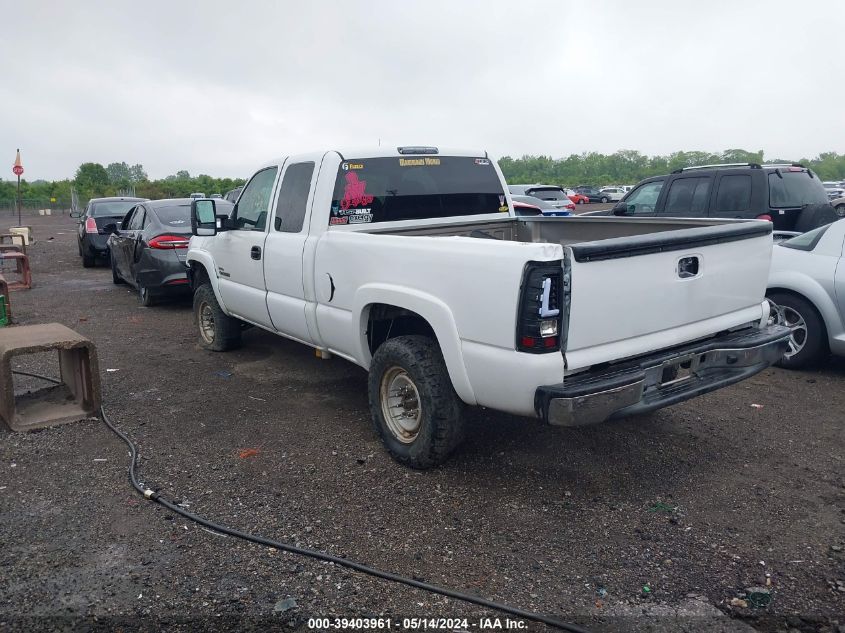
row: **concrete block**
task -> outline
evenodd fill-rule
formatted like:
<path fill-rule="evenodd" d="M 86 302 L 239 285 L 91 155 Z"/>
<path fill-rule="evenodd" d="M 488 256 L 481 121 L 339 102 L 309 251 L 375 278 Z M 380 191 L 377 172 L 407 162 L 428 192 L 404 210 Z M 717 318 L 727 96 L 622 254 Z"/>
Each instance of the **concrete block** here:
<path fill-rule="evenodd" d="M 16 265 L 16 271 L 20 278 L 19 280 L 8 283 L 8 289 L 12 290 L 31 289 L 32 285 L 32 279 L 31 270 L 29 264 L 28 256 L 19 252 L 12 252 L 4 251 L 0 253 L 0 261 L 5 262 L 10 261 L 14 261 Z M 7 271 L 4 267 L 3 272 L 6 273 Z"/>
<path fill-rule="evenodd" d="M 23 253 L 26 253 L 26 248 L 25 237 L 20 234 L 5 233 L 7 234 L 0 234 L 0 246 L 8 243 L 19 246 L 22 250 Z"/>
<path fill-rule="evenodd" d="M 51 323 L 39 325 L 0 328 L 0 419 L 12 431 L 26 431 L 80 420 L 97 414 L 101 404 L 101 388 L 96 348 L 93 342 L 61 324 Z M 12 361 L 17 356 L 51 351 L 58 352 L 61 384 L 48 387 L 15 397 Z"/>
<path fill-rule="evenodd" d="M 24 245 L 28 246 L 34 242 L 34 235 L 31 227 L 27 226 L 22 226 L 18 227 L 10 227 L 9 233 L 15 235 L 20 235 L 23 237 Z"/>

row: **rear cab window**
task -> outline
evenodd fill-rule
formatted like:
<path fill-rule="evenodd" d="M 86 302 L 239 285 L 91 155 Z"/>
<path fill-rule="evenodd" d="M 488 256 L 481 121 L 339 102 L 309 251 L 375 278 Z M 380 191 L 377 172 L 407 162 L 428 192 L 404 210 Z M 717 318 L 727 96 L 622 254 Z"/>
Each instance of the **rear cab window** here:
<path fill-rule="evenodd" d="M 343 161 L 339 167 L 331 205 L 329 225 L 366 224 L 392 221 L 425 219 L 497 213 L 507 213 L 509 209 L 501 181 L 490 159 L 478 157 L 463 157 L 432 155 L 409 155 L 403 156 L 360 159 L 350 158 Z"/>
<path fill-rule="evenodd" d="M 788 168 L 784 169 L 778 169 L 768 174 L 769 196 L 769 203 L 771 208 L 798 208 L 814 204 L 825 204 L 829 201 L 825 188 L 816 176 L 806 169 L 800 168 Z"/>

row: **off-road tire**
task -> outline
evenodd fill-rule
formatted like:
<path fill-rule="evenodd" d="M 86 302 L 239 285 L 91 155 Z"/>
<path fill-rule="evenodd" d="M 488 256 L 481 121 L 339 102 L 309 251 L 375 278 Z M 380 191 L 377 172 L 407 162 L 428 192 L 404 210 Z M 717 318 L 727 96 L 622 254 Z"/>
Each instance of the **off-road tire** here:
<path fill-rule="evenodd" d="M 110 257 L 110 263 L 112 274 L 112 280 L 115 285 L 121 285 L 126 283 L 119 275 L 116 268 L 114 260 Z"/>
<path fill-rule="evenodd" d="M 410 335 L 393 338 L 381 345 L 375 353 L 369 370 L 368 383 L 369 402 L 373 424 L 388 452 L 401 464 L 420 470 L 428 469 L 444 463 L 464 439 L 463 403 L 455 393 L 439 346 L 435 340 L 426 336 Z M 401 442 L 391 429 L 385 417 L 382 405 L 382 378 L 396 367 L 403 369 L 419 394 L 420 420 L 419 429 L 411 442 Z"/>
<path fill-rule="evenodd" d="M 228 316 L 221 308 L 210 284 L 204 283 L 195 290 L 193 300 L 193 308 L 194 322 L 197 329 L 199 345 L 203 348 L 212 351 L 222 352 L 237 348 L 241 342 L 241 323 L 238 319 Z M 210 319 L 211 332 L 204 328 L 204 324 L 209 325 L 208 319 Z"/>
<path fill-rule="evenodd" d="M 813 305 L 803 298 L 794 294 L 774 292 L 766 296 L 770 302 L 777 305 L 786 307 L 800 315 L 806 327 L 806 336 L 803 347 L 796 353 L 789 357 L 785 355 L 775 364 L 781 367 L 789 369 L 797 369 L 811 366 L 818 363 L 826 357 L 828 353 L 827 335 L 825 326 L 818 312 Z"/>

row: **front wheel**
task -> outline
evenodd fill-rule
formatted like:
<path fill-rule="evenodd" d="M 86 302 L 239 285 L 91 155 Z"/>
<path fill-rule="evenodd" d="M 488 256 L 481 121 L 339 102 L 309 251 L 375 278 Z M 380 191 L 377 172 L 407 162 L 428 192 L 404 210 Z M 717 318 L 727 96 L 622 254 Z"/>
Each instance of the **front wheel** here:
<path fill-rule="evenodd" d="M 230 350 L 239 346 L 241 341 L 241 322 L 234 318 L 229 316 L 222 310 L 210 285 L 205 283 L 195 290 L 193 304 L 194 319 L 198 332 L 198 340 L 201 347 L 208 350 L 221 352 Z"/>
<path fill-rule="evenodd" d="M 584 204 L 585 202 L 586 201 L 582 198 L 578 200 L 578 204 Z"/>
<path fill-rule="evenodd" d="M 795 295 L 783 293 L 773 293 L 767 296 L 771 307 L 771 318 L 775 323 L 789 327 L 791 331 L 788 349 L 776 364 L 784 368 L 793 369 L 802 368 L 816 363 L 823 359 L 827 352 L 827 337 L 825 327 L 818 313 L 810 303 L 801 297 Z"/>
<path fill-rule="evenodd" d="M 414 469 L 427 469 L 444 463 L 461 442 L 464 435 L 463 404 L 455 392 L 439 347 L 436 341 L 427 337 L 414 335 L 392 338 L 378 348 L 373 358 L 368 377 L 369 404 L 374 425 L 388 451 L 399 462 Z"/>
<path fill-rule="evenodd" d="M 607 203 L 609 202 L 609 198 L 605 197 L 602 197 L 601 200 L 601 202 L 606 204 Z"/>

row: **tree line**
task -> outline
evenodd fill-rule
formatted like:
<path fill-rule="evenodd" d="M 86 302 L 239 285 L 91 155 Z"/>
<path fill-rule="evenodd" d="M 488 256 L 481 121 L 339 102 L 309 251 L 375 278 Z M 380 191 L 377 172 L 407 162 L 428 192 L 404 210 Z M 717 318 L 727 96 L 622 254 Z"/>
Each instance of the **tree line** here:
<path fill-rule="evenodd" d="M 55 207 L 69 208 L 71 199 L 71 189 L 75 189 L 81 205 L 85 205 L 90 198 L 123 195 L 133 191 L 135 196 L 152 199 L 188 197 L 191 193 L 202 192 L 208 195 L 215 193 L 223 194 L 246 182 L 241 178 L 217 178 L 204 174 L 191 176 L 188 171 L 181 170 L 160 180 L 150 180 L 142 164 L 129 165 L 125 162 L 104 165 L 93 162 L 84 162 L 77 169 L 74 178 L 55 181 L 38 180 L 34 181 L 21 180 L 21 197 L 28 207 L 50 207 L 52 198 L 56 199 Z M 16 181 L 0 181 L 0 206 L 6 207 L 13 206 L 16 198 Z"/>
<path fill-rule="evenodd" d="M 751 152 L 740 149 L 729 149 L 719 153 L 712 153 L 697 151 L 681 151 L 666 155 L 648 156 L 633 150 L 620 150 L 612 154 L 604 154 L 593 152 L 571 155 L 565 158 L 525 155 L 520 158 L 504 157 L 498 161 L 507 182 L 515 184 L 543 183 L 574 187 L 581 185 L 632 185 L 647 177 L 667 174 L 676 169 L 710 164 L 731 163 L 799 163 L 811 168 L 823 180 L 845 180 L 845 155 L 832 152 L 823 153 L 812 159 L 764 159 L 764 151 Z"/>
<path fill-rule="evenodd" d="M 741 162 L 764 163 L 787 163 L 798 162 L 813 169 L 822 180 L 845 180 L 845 155 L 827 151 L 811 159 L 764 159 L 764 151 L 751 152 L 741 149 L 729 149 L 722 152 L 681 151 L 666 155 L 648 156 L 634 150 L 620 150 L 612 154 L 587 152 L 562 158 L 527 155 L 517 158 L 506 156 L 498 161 L 508 183 L 544 183 L 574 187 L 580 185 L 628 185 L 650 176 L 665 174 L 679 168 L 710 164 Z M 135 196 L 152 199 L 186 197 L 195 192 L 224 194 L 246 181 L 239 178 L 217 178 L 204 174 L 193 176 L 183 169 L 162 179 L 150 181 L 142 164 L 129 165 L 125 162 L 104 165 L 87 161 L 79 166 L 73 179 L 54 181 L 21 181 L 21 196 L 29 206 L 49 206 L 51 197 L 57 199 L 55 206 L 69 208 L 72 188 L 76 189 L 81 205 L 91 198 L 124 194 L 134 188 Z M 15 181 L 0 181 L 0 207 L 13 206 L 16 195 Z"/>

